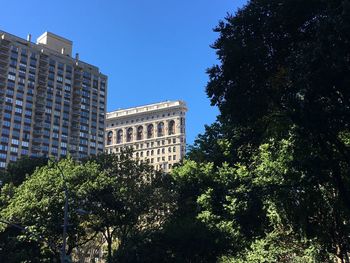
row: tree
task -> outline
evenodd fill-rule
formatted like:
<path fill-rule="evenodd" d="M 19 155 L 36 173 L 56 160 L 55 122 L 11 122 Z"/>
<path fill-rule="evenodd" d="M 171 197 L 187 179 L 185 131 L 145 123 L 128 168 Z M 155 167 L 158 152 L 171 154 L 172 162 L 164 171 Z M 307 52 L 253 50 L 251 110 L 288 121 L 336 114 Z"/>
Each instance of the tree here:
<path fill-rule="evenodd" d="M 162 228 L 164 222 L 172 210 L 174 203 L 174 194 L 172 191 L 172 180 L 168 175 L 155 171 L 151 166 L 146 163 L 133 159 L 131 150 L 125 150 L 120 155 L 104 153 L 89 159 L 97 163 L 102 171 L 104 177 L 98 177 L 100 182 L 97 187 L 93 186 L 87 190 L 88 196 L 86 203 L 85 209 L 89 211 L 89 221 L 92 222 L 91 228 L 100 233 L 104 236 L 108 246 L 108 254 L 107 258 L 108 262 L 112 261 L 113 251 L 116 251 L 113 260 L 121 260 L 129 257 L 130 249 L 129 242 L 135 237 L 144 233 L 155 231 Z"/>
<path fill-rule="evenodd" d="M 260 193 L 259 199 L 267 200 L 276 206 L 279 214 L 285 219 L 284 225 L 292 227 L 294 233 L 298 233 L 307 238 L 315 238 L 323 248 L 337 256 L 339 262 L 349 262 L 347 254 L 349 250 L 349 231 L 348 227 L 350 207 L 350 146 L 349 142 L 350 100 L 349 86 L 350 80 L 350 33 L 350 3 L 346 0 L 329 1 L 321 0 L 302 1 L 252 0 L 234 15 L 229 15 L 216 29 L 220 36 L 213 46 L 221 63 L 208 69 L 209 79 L 207 93 L 213 105 L 218 105 L 220 112 L 219 120 L 223 127 L 232 154 L 232 162 L 245 166 L 251 179 L 242 185 L 248 186 L 255 182 L 258 175 L 261 182 L 251 194 Z M 288 173 L 282 169 L 268 170 L 270 164 L 282 165 Z M 291 143 L 288 153 L 281 152 L 285 142 Z M 265 160 L 262 151 L 265 146 L 269 149 L 264 152 L 270 158 Z M 203 200 L 213 200 L 211 193 Z M 282 156 L 274 155 L 273 151 L 278 152 Z"/>
<path fill-rule="evenodd" d="M 46 166 L 36 170 L 32 175 L 17 188 L 15 188 L 13 196 L 7 203 L 0 213 L 1 218 L 12 223 L 8 225 L 2 225 L 2 232 L 9 231 L 13 224 L 17 224 L 26 229 L 24 232 L 18 233 L 17 240 L 27 242 L 35 242 L 42 256 L 41 262 L 58 262 L 60 259 L 60 253 L 62 241 L 63 207 L 65 198 L 64 189 L 64 184 L 67 187 L 69 207 L 69 223 L 67 247 L 67 255 L 71 254 L 74 248 L 83 244 L 92 238 L 85 226 L 83 221 L 77 212 L 86 198 L 86 188 L 91 185 L 98 183 L 99 173 L 98 166 L 92 163 L 80 164 L 75 163 L 72 159 L 66 159 L 56 163 L 51 162 Z"/>
<path fill-rule="evenodd" d="M 119 262 L 214 262 L 218 256 L 225 252 L 229 243 L 228 235 L 222 232 L 210 229 L 207 224 L 197 218 L 200 207 L 196 200 L 205 188 L 214 185 L 212 178 L 214 167 L 212 164 L 197 164 L 192 161 L 185 161 L 184 163 L 173 170 L 171 174 L 174 181 L 174 190 L 176 193 L 176 206 L 170 216 L 165 222 L 162 227 L 153 231 L 142 231 L 139 235 L 134 235 L 128 239 L 126 246 L 128 246 L 119 253 Z"/>
<path fill-rule="evenodd" d="M 4 184 L 9 183 L 13 183 L 14 186 L 18 186 L 26 180 L 26 177 L 31 175 L 35 170 L 36 169 L 41 167 L 47 165 L 49 159 L 46 157 L 35 157 L 23 156 L 15 162 L 13 162 L 9 163 L 6 169 L 0 176 L 0 181 Z"/>
<path fill-rule="evenodd" d="M 236 152 L 231 152 L 231 148 L 228 141 L 227 136 L 224 126 L 218 121 L 209 126 L 206 125 L 204 134 L 199 134 L 195 140 L 194 145 L 190 145 L 188 151 L 187 158 L 195 161 L 199 163 L 208 162 L 209 160 L 215 164 L 213 165 L 220 166 L 224 162 L 231 162 L 235 160 L 234 156 Z"/>

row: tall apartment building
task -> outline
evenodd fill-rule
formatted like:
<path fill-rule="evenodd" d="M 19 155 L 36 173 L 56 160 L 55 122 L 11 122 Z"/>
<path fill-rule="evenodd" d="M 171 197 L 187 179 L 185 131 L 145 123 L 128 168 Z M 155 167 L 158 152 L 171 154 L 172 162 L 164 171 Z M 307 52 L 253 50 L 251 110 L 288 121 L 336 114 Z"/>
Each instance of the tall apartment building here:
<path fill-rule="evenodd" d="M 104 150 L 104 128 L 107 81 L 107 77 L 99 72 L 98 68 L 79 60 L 79 56 L 72 57 L 72 42 L 54 34 L 47 32 L 38 38 L 36 43 L 31 42 L 30 34 L 26 40 L 0 30 L 0 167 L 5 167 L 8 162 L 14 161 L 22 155 L 37 156 L 43 155 L 60 157 L 69 154 L 75 158 L 81 158 L 91 154 L 95 154 Z"/>
<path fill-rule="evenodd" d="M 144 160 L 148 160 L 156 169 L 160 169 L 167 171 L 184 157 L 185 153 L 186 138 L 185 133 L 185 118 L 187 107 L 183 101 L 168 101 L 164 102 L 114 111 L 106 114 L 106 137 L 105 146 L 107 153 L 115 152 L 119 154 L 122 148 L 131 147 L 134 149 L 134 157 Z"/>

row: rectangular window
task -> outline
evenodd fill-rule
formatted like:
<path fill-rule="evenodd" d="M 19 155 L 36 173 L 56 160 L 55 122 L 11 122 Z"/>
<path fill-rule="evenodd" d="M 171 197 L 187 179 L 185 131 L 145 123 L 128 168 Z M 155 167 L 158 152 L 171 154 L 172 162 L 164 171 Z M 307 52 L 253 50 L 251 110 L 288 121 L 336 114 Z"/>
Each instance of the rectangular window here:
<path fill-rule="evenodd" d="M 5 151 L 7 151 L 8 147 L 7 145 L 0 145 L 0 150 Z"/>
<path fill-rule="evenodd" d="M 3 126 L 8 127 L 10 127 L 11 123 L 8 121 L 3 121 Z"/>
<path fill-rule="evenodd" d="M 10 74 L 8 74 L 8 80 L 15 81 L 16 77 Z"/>
<path fill-rule="evenodd" d="M 10 148 L 11 152 L 13 152 L 17 153 L 18 152 L 18 148 L 16 147 L 12 147 Z"/>

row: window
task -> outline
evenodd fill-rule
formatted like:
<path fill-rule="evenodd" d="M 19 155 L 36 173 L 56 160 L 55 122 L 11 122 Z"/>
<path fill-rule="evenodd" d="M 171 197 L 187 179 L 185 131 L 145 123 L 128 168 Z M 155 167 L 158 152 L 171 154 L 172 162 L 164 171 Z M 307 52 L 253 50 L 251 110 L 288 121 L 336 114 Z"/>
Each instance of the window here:
<path fill-rule="evenodd" d="M 131 142 L 133 137 L 133 127 L 132 129 L 131 127 L 127 129 L 127 142 Z"/>
<path fill-rule="evenodd" d="M 10 74 L 8 74 L 8 80 L 10 80 L 15 81 L 16 77 Z"/>
<path fill-rule="evenodd" d="M 122 143 L 123 139 L 123 131 L 121 130 L 120 129 L 117 133 L 117 143 L 119 143 L 117 144 Z"/>
<path fill-rule="evenodd" d="M 109 131 L 107 135 L 107 145 L 111 145 L 112 143 L 113 136 L 113 132 L 111 131 Z"/>
<path fill-rule="evenodd" d="M 0 150 L 5 151 L 7 151 L 8 147 L 7 145 L 0 145 Z M 6 155 L 5 154 L 5 156 L 6 156 Z M 6 160 L 6 157 L 5 158 Z"/>
<path fill-rule="evenodd" d="M 137 130 L 137 140 L 142 140 L 143 138 L 143 127 L 141 126 L 139 126 Z"/>
<path fill-rule="evenodd" d="M 8 121 L 3 121 L 3 125 L 6 127 L 10 127 L 11 123 Z"/>
<path fill-rule="evenodd" d="M 12 147 L 10 148 L 11 152 L 13 152 L 17 153 L 18 152 L 18 148 L 16 147 Z"/>
<path fill-rule="evenodd" d="M 164 136 L 164 123 L 162 122 L 160 122 L 157 127 L 157 133 L 158 137 L 163 136 Z"/>
<path fill-rule="evenodd" d="M 154 134 L 154 129 L 153 124 L 149 124 L 147 127 L 147 138 L 153 138 Z"/>
<path fill-rule="evenodd" d="M 168 135 L 172 135 L 175 134 L 175 122 L 176 121 L 172 120 L 168 123 Z"/>

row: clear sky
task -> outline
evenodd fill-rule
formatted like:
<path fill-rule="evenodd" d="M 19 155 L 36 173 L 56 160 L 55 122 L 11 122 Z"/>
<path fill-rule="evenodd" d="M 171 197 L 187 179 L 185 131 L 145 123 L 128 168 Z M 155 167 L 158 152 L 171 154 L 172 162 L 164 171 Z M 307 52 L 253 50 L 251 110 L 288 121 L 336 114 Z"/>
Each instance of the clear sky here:
<path fill-rule="evenodd" d="M 212 30 L 227 13 L 233 13 L 247 1 L 243 0 L 69 0 L 53 1 L 49 0 L 11 1 L 1 0 L 0 29 L 24 38 L 31 32 L 33 41 L 45 31 L 50 31 L 73 41 L 73 55 L 78 51 L 81 60 L 99 67 L 101 72 L 108 75 L 108 94 L 107 111 L 162 101 L 180 99 L 186 101 L 189 109 L 187 116 L 187 143 L 191 144 L 197 135 L 204 131 L 204 125 L 212 123 L 218 113 L 216 108 L 210 106 L 210 102 L 205 93 L 205 86 L 208 80 L 205 70 L 217 62 L 214 50 L 209 47 L 219 35 Z"/>

